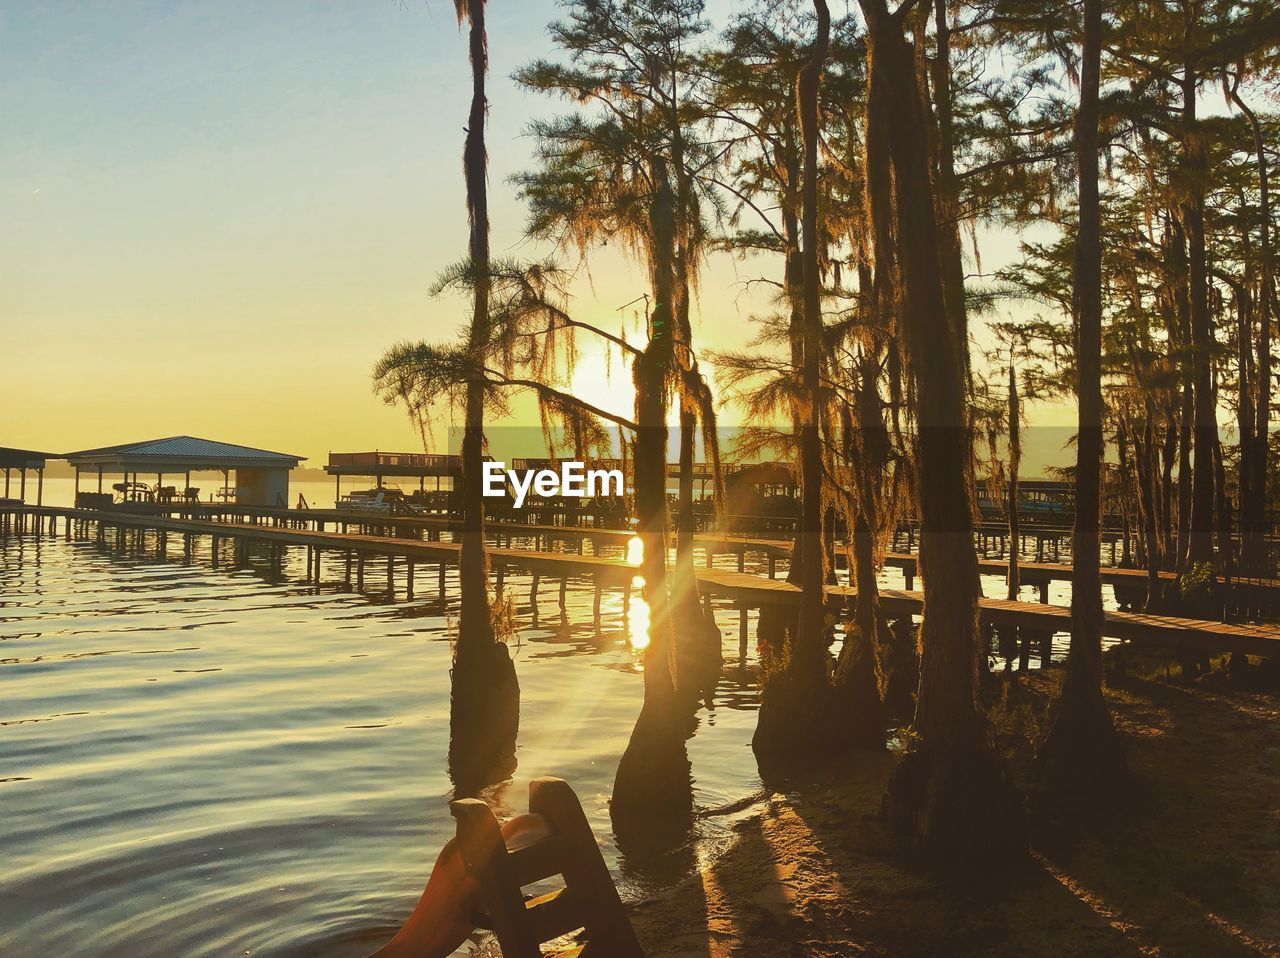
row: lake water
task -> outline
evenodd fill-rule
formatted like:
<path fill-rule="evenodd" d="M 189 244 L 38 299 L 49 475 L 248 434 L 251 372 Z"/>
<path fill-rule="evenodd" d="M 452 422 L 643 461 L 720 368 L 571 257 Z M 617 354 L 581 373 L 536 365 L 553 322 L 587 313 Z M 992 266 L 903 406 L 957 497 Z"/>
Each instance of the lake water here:
<path fill-rule="evenodd" d="M 8 958 L 361 955 L 388 937 L 416 901 L 440 845 L 453 834 L 447 774 L 450 628 L 458 613 L 455 572 L 449 569 L 445 600 L 435 595 L 435 574 L 420 577 L 418 602 L 387 601 L 378 563 L 370 564 L 363 595 L 342 590 L 340 564 L 327 565 L 322 586 L 301 583 L 305 554 L 294 549 L 278 579 L 266 554 L 249 549 L 241 568 L 212 568 L 205 538 L 190 561 L 157 559 L 154 536 L 116 542 L 68 541 L 58 537 L 13 536 L 0 542 L 0 850 L 0 954 Z M 634 896 L 677 879 L 687 857 L 656 864 L 629 862 L 612 843 L 606 803 L 615 770 L 641 702 L 641 679 L 617 594 L 605 592 L 601 633 L 592 626 L 590 585 L 570 588 L 562 621 L 554 586 L 543 590 L 539 626 L 533 626 L 526 577 L 507 575 L 520 626 L 513 653 L 523 694 L 515 779 L 484 794 L 504 816 L 525 810 L 528 779 L 553 773 L 575 786 L 625 896 Z M 734 813 L 762 788 L 750 746 L 758 694 L 752 663 L 738 663 L 736 610 L 718 608 L 727 667 L 689 748 L 700 817 L 695 838 L 704 857 L 728 843 Z M 70 502 L 69 479 L 46 483 L 46 503 Z M 881 581 L 900 589 L 901 576 L 890 570 Z"/>

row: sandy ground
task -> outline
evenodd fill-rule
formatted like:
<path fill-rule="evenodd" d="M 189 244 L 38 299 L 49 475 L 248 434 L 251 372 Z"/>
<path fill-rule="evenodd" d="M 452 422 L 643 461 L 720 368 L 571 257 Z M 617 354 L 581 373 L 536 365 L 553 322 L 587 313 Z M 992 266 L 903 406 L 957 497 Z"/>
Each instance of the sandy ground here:
<path fill-rule="evenodd" d="M 738 823 L 736 844 L 668 892 L 631 906 L 632 920 L 650 958 L 700 958 L 704 956 L 1130 956 L 1280 956 L 1280 698 L 1214 686 L 1211 680 L 1194 687 L 1133 679 L 1108 692 L 1118 726 L 1125 736 L 1136 786 L 1087 827 L 1032 814 L 1033 857 L 1002 875 L 962 869 L 946 879 L 923 871 L 897 851 L 876 814 L 892 762 L 890 756 L 853 756 L 842 773 L 800 786 L 778 786 L 759 814 Z M 1019 785 L 1030 783 L 1031 743 L 1038 735 L 1059 676 L 1032 674 L 1011 698 L 994 705 L 1002 750 Z"/>

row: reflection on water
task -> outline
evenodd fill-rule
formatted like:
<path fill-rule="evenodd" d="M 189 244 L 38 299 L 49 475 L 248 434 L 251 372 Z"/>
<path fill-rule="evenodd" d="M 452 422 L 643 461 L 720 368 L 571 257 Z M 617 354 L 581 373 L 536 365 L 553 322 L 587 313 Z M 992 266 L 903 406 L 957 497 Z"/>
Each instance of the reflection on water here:
<path fill-rule="evenodd" d="M 650 610 L 647 602 L 643 597 L 642 592 L 644 581 L 642 577 L 636 575 L 632 581 L 633 597 L 630 604 L 628 622 L 628 639 L 633 650 L 640 652 L 648 647 L 650 640 L 649 630 L 650 622 Z"/>
<path fill-rule="evenodd" d="M 390 602 L 382 563 L 368 565 L 364 595 L 340 591 L 341 566 L 327 564 L 322 588 L 302 583 L 305 558 L 297 551 L 277 566 L 265 550 L 224 544 L 216 571 L 204 538 L 189 561 L 171 541 L 168 561 L 158 560 L 156 536 L 112 535 L 103 543 L 15 537 L 0 541 L 0 868 L 0 954 L 7 958 L 99 956 L 359 955 L 389 936 L 417 900 L 436 852 L 454 830 L 448 813 L 449 621 L 458 618 L 456 572 L 449 570 L 443 599 L 420 578 L 417 602 Z M 509 573 L 506 586 L 521 627 L 512 650 L 522 691 L 517 780 L 484 791 L 501 816 L 525 810 L 528 779 L 554 773 L 574 784 L 626 896 L 678 878 L 693 854 L 686 847 L 664 869 L 625 860 L 612 843 L 606 799 L 642 699 L 638 652 L 647 640 L 647 609 L 634 586 L 627 620 L 619 591 L 605 592 L 599 633 L 592 624 L 593 591 L 586 581 L 568 589 L 565 614 L 533 628 L 527 579 Z M 688 746 L 694 779 L 699 857 L 729 842 L 731 818 L 761 787 L 749 745 L 759 697 L 754 665 L 738 661 L 736 610 L 718 608 L 725 658 L 723 677 Z M 1066 605 L 1070 587 L 1055 582 L 1050 601 Z M 1000 577 L 983 577 L 987 595 L 1003 595 Z M 899 572 L 883 573 L 882 585 L 902 588 Z M 747 571 L 762 571 L 760 557 L 748 556 Z"/>
<path fill-rule="evenodd" d="M 643 540 L 637 536 L 633 536 L 627 543 L 626 559 L 627 563 L 633 566 L 639 566 L 643 560 Z"/>
<path fill-rule="evenodd" d="M 85 956 L 360 955 L 395 928 L 417 900 L 438 847 L 452 834 L 447 776 L 449 620 L 458 615 L 455 573 L 449 570 L 446 599 L 427 594 L 414 603 L 387 601 L 376 563 L 368 567 L 365 596 L 338 591 L 343 569 L 335 562 L 320 589 L 297 581 L 306 567 L 300 552 L 276 568 L 266 552 L 249 547 L 212 570 L 206 539 L 189 564 L 171 542 L 168 562 L 156 559 L 156 536 L 126 536 L 117 552 L 113 535 L 104 543 L 14 537 L 0 543 L 0 804 L 6 836 L 0 848 L 0 953 L 6 957 Z M 565 618 L 531 629 L 528 604 L 516 607 L 521 629 L 512 650 L 522 689 L 518 778 L 483 793 L 505 815 L 525 810 L 528 778 L 555 773 L 575 785 L 626 896 L 669 876 L 624 863 L 610 840 L 606 800 L 617 762 L 638 712 L 642 689 L 619 592 L 605 592 L 600 634 L 592 627 L 590 584 L 568 590 Z M 754 670 L 733 667 L 689 745 L 699 808 L 725 808 L 760 788 L 749 744 L 756 703 Z M 728 839 L 727 816 L 699 819 L 700 839 L 714 846 Z M 736 617 L 726 608 L 721 621 L 727 662 L 736 663 Z M 645 605 L 632 593 L 630 627 L 643 622 Z M 527 602 L 528 587 L 509 574 L 509 595 Z"/>

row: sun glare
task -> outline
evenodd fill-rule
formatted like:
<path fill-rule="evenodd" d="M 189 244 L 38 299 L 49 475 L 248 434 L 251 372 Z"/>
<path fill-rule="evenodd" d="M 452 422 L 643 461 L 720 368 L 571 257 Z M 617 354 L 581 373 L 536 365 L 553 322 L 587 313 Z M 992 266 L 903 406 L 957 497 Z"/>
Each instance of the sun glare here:
<path fill-rule="evenodd" d="M 628 542 L 627 547 L 626 562 L 632 566 L 638 567 L 643 560 L 644 549 L 643 542 L 638 536 L 633 536 Z"/>
<path fill-rule="evenodd" d="M 634 415 L 634 388 L 628 368 L 615 352 L 611 362 L 607 360 L 602 350 L 593 344 L 584 344 L 575 364 L 571 382 L 571 392 L 578 398 L 613 413 L 628 417 Z"/>
<path fill-rule="evenodd" d="M 631 600 L 628 622 L 628 640 L 633 650 L 642 651 L 649 645 L 650 638 L 649 634 L 650 612 L 648 605 L 642 596 L 643 578 L 639 576 L 635 576 L 632 581 L 632 587 L 635 594 Z"/>

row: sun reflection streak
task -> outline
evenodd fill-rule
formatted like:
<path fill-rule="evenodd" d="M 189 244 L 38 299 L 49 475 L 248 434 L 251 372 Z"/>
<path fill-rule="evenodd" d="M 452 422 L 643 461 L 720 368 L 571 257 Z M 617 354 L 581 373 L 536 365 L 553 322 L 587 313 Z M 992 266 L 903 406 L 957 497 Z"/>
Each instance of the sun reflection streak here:
<path fill-rule="evenodd" d="M 1138 952 L 1146 958 L 1160 958 L 1165 954 L 1159 946 L 1149 942 L 1147 932 L 1142 925 L 1126 920 L 1093 891 L 1053 864 L 1042 855 L 1033 851 L 1032 856 L 1052 878 L 1111 927 L 1133 944 Z"/>
<path fill-rule="evenodd" d="M 638 536 L 632 536 L 627 545 L 626 562 L 632 566 L 638 567 L 643 560 L 644 548 L 643 540 Z"/>
<path fill-rule="evenodd" d="M 642 594 L 644 579 L 638 575 L 633 577 L 632 588 L 635 594 L 631 601 L 628 622 L 628 639 L 633 651 L 643 651 L 649 644 L 650 609 Z"/>

